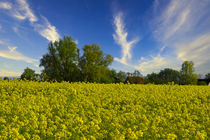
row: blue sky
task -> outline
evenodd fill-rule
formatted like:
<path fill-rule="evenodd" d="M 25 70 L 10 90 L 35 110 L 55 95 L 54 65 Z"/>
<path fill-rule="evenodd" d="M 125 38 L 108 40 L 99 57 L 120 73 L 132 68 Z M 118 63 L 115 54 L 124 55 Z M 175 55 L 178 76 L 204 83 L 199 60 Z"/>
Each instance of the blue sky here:
<path fill-rule="evenodd" d="M 114 61 L 110 67 L 117 70 L 130 71 L 138 70 L 144 75 L 153 72 L 158 72 L 164 68 L 172 68 L 180 71 L 182 62 L 186 60 L 193 61 L 196 69 L 196 73 L 203 74 L 210 73 L 210 0 L 49 0 L 0 0 L 0 76 L 19 76 L 27 66 L 39 72 L 42 68 L 38 67 L 40 58 L 46 53 L 49 41 L 53 41 L 57 40 L 65 35 L 70 35 L 75 41 L 80 49 L 86 44 L 99 43 L 104 53 L 110 54 L 114 57 Z"/>

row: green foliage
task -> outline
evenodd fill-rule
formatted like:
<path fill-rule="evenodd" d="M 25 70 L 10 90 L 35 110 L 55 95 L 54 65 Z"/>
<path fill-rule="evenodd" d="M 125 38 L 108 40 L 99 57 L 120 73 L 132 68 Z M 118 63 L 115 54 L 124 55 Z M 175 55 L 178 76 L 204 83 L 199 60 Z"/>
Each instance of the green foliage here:
<path fill-rule="evenodd" d="M 157 75 L 157 73 L 148 74 L 146 78 L 146 83 L 162 84 L 167 84 L 173 82 L 175 83 L 173 84 L 180 84 L 181 76 L 180 72 L 172 69 L 166 68 L 165 69 L 160 71 Z"/>
<path fill-rule="evenodd" d="M 9 80 L 9 77 L 4 77 L 3 80 Z"/>
<path fill-rule="evenodd" d="M 114 84 L 95 84 L 75 83 L 69 84 L 68 82 L 58 83 L 23 81 L 10 80 L 10 82 L 2 80 L 0 84 L 0 139 L 117 139 L 180 139 L 209 139 L 209 127 L 210 122 L 209 115 L 209 106 L 210 86 L 190 86 L 168 85 L 148 85 Z"/>
<path fill-rule="evenodd" d="M 80 74 L 77 64 L 78 66 L 78 62 L 79 52 L 75 42 L 71 37 L 68 36 L 64 37 L 64 38 L 54 42 L 50 42 L 48 48 L 48 53 L 44 55 L 43 56 L 40 61 L 40 66 L 42 66 L 44 67 L 44 71 L 46 74 L 50 79 L 50 80 L 63 81 L 71 81 L 71 82 L 80 80 Z"/>
<path fill-rule="evenodd" d="M 160 79 L 160 83 L 162 84 L 166 84 L 170 82 L 174 82 L 176 84 L 180 84 L 181 75 L 179 71 L 173 70 L 174 69 L 165 68 L 163 71 L 162 69 L 158 75 Z"/>
<path fill-rule="evenodd" d="M 198 81 L 198 83 L 196 84 L 201 85 L 206 85 L 208 84 L 204 81 Z"/>
<path fill-rule="evenodd" d="M 198 77 L 199 76 L 195 74 L 194 71 L 194 63 L 191 61 L 185 61 L 184 63 L 183 61 L 182 67 L 180 73 L 181 71 L 181 84 L 187 85 L 191 84 L 189 85 L 196 85 L 197 83 Z"/>
<path fill-rule="evenodd" d="M 156 73 L 152 73 L 147 75 L 145 83 L 159 84 L 161 84 L 161 82 L 158 74 Z"/>
<path fill-rule="evenodd" d="M 40 76 L 40 80 L 44 82 L 45 81 L 49 81 L 49 78 L 45 71 L 41 71 L 43 72 L 38 76 Z"/>
<path fill-rule="evenodd" d="M 127 75 L 125 72 L 121 71 L 119 71 L 116 76 L 116 82 L 119 83 L 124 83 L 126 81 Z"/>
<path fill-rule="evenodd" d="M 24 71 L 21 76 L 21 79 L 24 80 L 36 80 L 38 76 L 35 72 L 35 71 L 27 67 L 28 68 L 24 69 Z"/>
<path fill-rule="evenodd" d="M 92 82 L 103 82 L 103 81 L 108 78 L 104 76 L 109 76 L 109 74 L 107 75 L 105 74 L 109 73 L 109 71 L 108 66 L 112 63 L 113 59 L 114 58 L 110 55 L 105 55 L 101 49 L 100 50 L 100 45 L 96 44 L 91 44 L 93 45 L 85 45 L 83 48 L 83 55 L 80 59 L 79 63 L 83 76 L 83 81 Z"/>
<path fill-rule="evenodd" d="M 210 73 L 208 73 L 205 75 L 205 79 L 206 79 L 210 80 Z"/>

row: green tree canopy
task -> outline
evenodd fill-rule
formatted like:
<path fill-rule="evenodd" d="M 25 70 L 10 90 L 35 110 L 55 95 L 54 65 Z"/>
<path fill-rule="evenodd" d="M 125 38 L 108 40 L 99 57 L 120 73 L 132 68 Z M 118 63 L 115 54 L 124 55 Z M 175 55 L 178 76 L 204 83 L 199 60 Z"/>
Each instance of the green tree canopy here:
<path fill-rule="evenodd" d="M 35 79 L 39 76 L 35 73 L 35 71 L 27 67 L 28 68 L 24 69 L 24 71 L 21 76 L 21 79 L 24 80 L 24 79 L 31 80 L 37 80 Z"/>
<path fill-rule="evenodd" d="M 181 74 L 181 84 L 187 85 L 190 84 L 194 85 L 197 84 L 198 75 L 197 75 L 193 72 L 195 71 L 194 68 L 194 63 L 191 61 L 184 61 L 182 65 L 181 72 L 180 70 Z"/>
<path fill-rule="evenodd" d="M 158 74 L 153 72 L 153 73 L 147 75 L 145 81 L 145 83 L 151 83 L 156 84 L 160 84 L 160 79 Z"/>
<path fill-rule="evenodd" d="M 205 79 L 206 79 L 210 80 L 210 73 L 208 73 L 205 75 Z"/>
<path fill-rule="evenodd" d="M 48 76 L 50 80 L 65 81 L 71 81 L 71 82 L 75 81 L 79 81 L 80 73 L 77 64 L 78 66 L 79 50 L 75 42 L 70 36 L 64 36 L 64 38 L 54 42 L 50 42 L 48 48 L 48 53 L 44 55 L 43 56 L 40 61 L 40 66 L 44 67 L 44 71 L 47 76 Z"/>
<path fill-rule="evenodd" d="M 165 68 L 165 69 L 160 71 L 158 75 L 160 79 L 162 85 L 163 84 L 168 84 L 168 82 L 174 82 L 176 84 L 180 84 L 180 79 L 181 77 L 180 72 L 169 68 Z"/>
<path fill-rule="evenodd" d="M 114 58 L 110 55 L 105 55 L 101 49 L 99 44 L 94 44 L 90 45 L 85 45 L 83 48 L 83 55 L 80 59 L 79 64 L 83 75 L 83 79 L 84 81 L 93 82 L 101 82 L 105 80 L 103 79 L 108 79 L 104 76 L 107 76 L 108 70 L 109 72 L 108 66 L 112 63 L 113 59 Z"/>

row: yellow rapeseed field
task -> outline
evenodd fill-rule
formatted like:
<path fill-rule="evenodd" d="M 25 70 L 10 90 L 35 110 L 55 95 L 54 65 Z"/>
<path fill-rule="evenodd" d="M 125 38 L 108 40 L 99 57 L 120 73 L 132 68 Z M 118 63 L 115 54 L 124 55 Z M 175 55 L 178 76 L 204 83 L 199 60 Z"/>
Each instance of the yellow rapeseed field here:
<path fill-rule="evenodd" d="M 210 86 L 190 86 L 168 85 L 142 85 L 120 84 L 110 84 L 70 83 L 66 82 L 60 83 L 38 82 L 10 80 L 12 81 L 0 80 L 0 140 L 5 139 L 37 139 L 88 139 L 92 140 L 97 139 L 116 139 L 114 140 L 128 139 L 208 139 L 210 135 Z"/>

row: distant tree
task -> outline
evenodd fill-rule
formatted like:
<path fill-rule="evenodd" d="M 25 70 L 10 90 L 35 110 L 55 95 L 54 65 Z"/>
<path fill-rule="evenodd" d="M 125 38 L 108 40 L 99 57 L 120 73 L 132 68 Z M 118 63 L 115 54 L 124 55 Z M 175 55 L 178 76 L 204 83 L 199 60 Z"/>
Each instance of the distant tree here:
<path fill-rule="evenodd" d="M 139 72 L 141 71 L 135 70 L 133 74 L 132 75 L 132 76 L 137 77 L 143 77 L 141 73 Z"/>
<path fill-rule="evenodd" d="M 205 79 L 206 79 L 210 80 L 210 73 L 208 73 L 205 75 Z"/>
<path fill-rule="evenodd" d="M 166 68 L 165 69 L 160 71 L 158 75 L 158 76 L 160 80 L 159 82 L 162 84 L 168 84 L 170 82 L 174 82 L 176 84 L 180 84 L 180 80 L 181 76 L 180 72 L 172 69 Z"/>
<path fill-rule="evenodd" d="M 117 73 L 117 78 L 116 79 L 117 81 L 115 82 L 120 83 L 124 83 L 126 80 L 127 76 L 126 72 L 120 71 Z"/>
<path fill-rule="evenodd" d="M 127 72 L 127 76 L 132 76 L 132 73 L 131 72 Z"/>
<path fill-rule="evenodd" d="M 45 71 L 42 71 L 40 75 L 39 74 L 40 80 L 44 82 L 45 81 L 49 81 L 49 78 Z"/>
<path fill-rule="evenodd" d="M 103 75 L 101 78 L 100 82 L 103 83 L 117 83 L 117 73 L 113 68 L 112 70 L 106 69 L 101 69 L 104 70 L 103 73 L 100 74 Z"/>
<path fill-rule="evenodd" d="M 204 81 L 198 81 L 198 83 L 196 84 L 201 85 L 206 85 L 208 84 Z"/>
<path fill-rule="evenodd" d="M 63 81 L 69 81 L 71 82 L 80 80 L 80 74 L 78 66 L 79 50 L 74 40 L 69 36 L 65 36 L 64 38 L 54 42 L 50 42 L 48 48 L 48 53 L 44 55 L 43 56 L 40 61 L 40 66 L 43 66 L 45 74 L 52 80 Z"/>
<path fill-rule="evenodd" d="M 34 70 L 31 69 L 27 67 L 28 68 L 24 69 L 24 71 L 21 76 L 21 78 L 22 80 L 26 79 L 27 80 L 36 80 L 37 76 L 37 75 Z"/>
<path fill-rule="evenodd" d="M 3 80 L 9 80 L 9 77 L 4 77 Z"/>
<path fill-rule="evenodd" d="M 82 72 L 83 78 L 84 81 L 93 82 L 103 82 L 106 76 L 108 76 L 105 74 L 109 72 L 108 66 L 112 63 L 113 59 L 114 58 L 110 55 L 105 55 L 101 49 L 100 51 L 100 45 L 96 44 L 91 44 L 93 45 L 85 45 L 83 48 L 83 52 L 84 52 L 82 57 L 80 58 L 79 63 L 80 68 Z"/>
<path fill-rule="evenodd" d="M 153 73 L 149 74 L 146 76 L 145 83 L 151 83 L 156 84 L 160 84 L 160 79 L 158 74 L 156 73 Z"/>
<path fill-rule="evenodd" d="M 187 85 L 189 84 L 193 85 L 197 84 L 198 77 L 199 76 L 195 74 L 194 71 L 194 63 L 191 61 L 184 61 L 182 65 L 181 72 L 180 70 L 181 74 L 181 84 Z"/>

